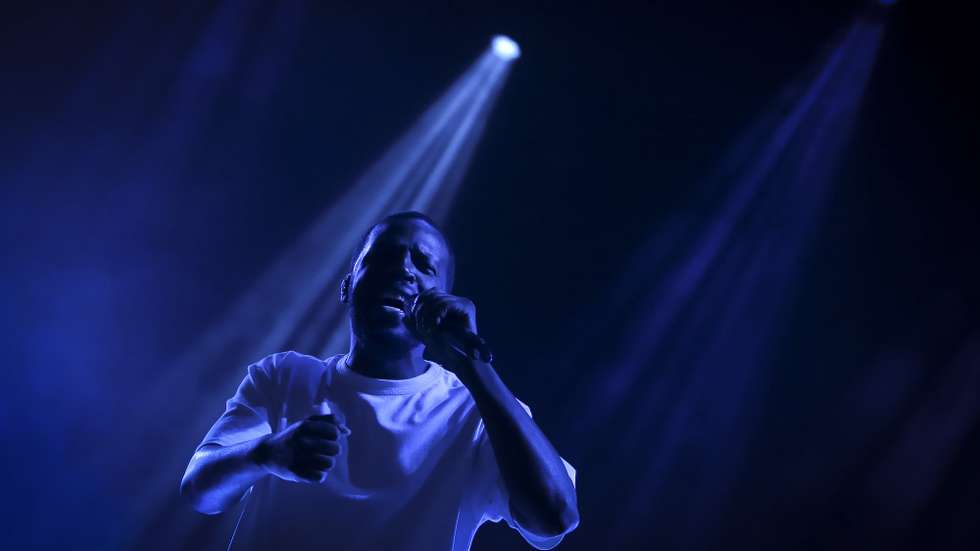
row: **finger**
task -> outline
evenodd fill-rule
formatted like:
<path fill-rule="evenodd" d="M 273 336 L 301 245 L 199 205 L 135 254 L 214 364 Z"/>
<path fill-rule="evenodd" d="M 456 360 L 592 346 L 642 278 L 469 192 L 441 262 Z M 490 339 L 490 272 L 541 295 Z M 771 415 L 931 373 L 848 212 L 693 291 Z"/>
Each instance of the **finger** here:
<path fill-rule="evenodd" d="M 343 417 L 335 414 L 329 414 L 325 415 L 315 415 L 308 418 L 307 421 L 314 421 L 318 423 L 326 423 L 335 425 L 339 428 L 340 432 L 349 435 L 351 431 Z"/>
<path fill-rule="evenodd" d="M 301 479 L 307 482 L 314 483 L 320 483 L 325 479 L 326 472 L 310 468 L 297 468 L 295 469 L 291 469 L 293 473 L 297 475 Z"/>
<path fill-rule="evenodd" d="M 340 428 L 336 424 L 323 421 L 306 421 L 301 427 L 299 431 L 301 436 L 306 437 L 312 437 L 327 438 L 335 441 L 339 436 L 340 432 Z"/>
<path fill-rule="evenodd" d="M 331 469 L 335 466 L 336 462 L 335 458 L 327 455 L 316 455 L 311 458 L 311 465 L 315 468 L 322 470 L 327 471 Z"/>
<path fill-rule="evenodd" d="M 340 444 L 335 441 L 305 438 L 300 440 L 302 447 L 306 450 L 315 453 L 329 455 L 337 455 L 340 451 Z"/>
<path fill-rule="evenodd" d="M 328 414 L 320 414 L 312 415 L 307 418 L 308 421 L 314 421 L 327 422 L 337 424 L 342 423 L 338 416 L 334 413 L 330 413 Z"/>
<path fill-rule="evenodd" d="M 422 299 L 419 305 L 418 312 L 423 319 L 430 318 L 433 311 L 437 308 L 444 304 L 445 300 L 444 298 L 434 293 L 428 292 L 423 293 L 423 301 Z"/>
<path fill-rule="evenodd" d="M 452 309 L 451 305 L 442 305 L 437 312 L 434 318 L 434 323 L 435 327 L 441 327 L 441 326 Z"/>
<path fill-rule="evenodd" d="M 318 423 L 324 423 L 324 422 L 335 425 L 341 434 L 350 434 L 350 427 L 348 427 L 346 422 L 343 421 L 339 418 L 337 418 L 337 421 L 325 421 L 317 420 Z"/>
<path fill-rule="evenodd" d="M 311 456 L 297 460 L 295 464 L 296 469 L 301 470 L 313 470 L 326 471 L 332 469 L 335 464 L 335 459 L 332 457 L 324 455 L 311 455 Z"/>
<path fill-rule="evenodd" d="M 424 317 L 425 327 L 427 330 L 429 336 L 436 336 L 445 319 L 452 307 L 446 304 L 433 305 L 426 313 Z"/>

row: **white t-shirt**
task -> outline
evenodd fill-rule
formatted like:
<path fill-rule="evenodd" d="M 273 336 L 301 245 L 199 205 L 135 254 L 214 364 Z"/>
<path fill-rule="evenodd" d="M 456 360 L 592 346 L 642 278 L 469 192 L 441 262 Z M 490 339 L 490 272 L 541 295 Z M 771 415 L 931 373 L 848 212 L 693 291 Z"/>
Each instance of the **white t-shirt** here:
<path fill-rule="evenodd" d="M 292 483 L 268 475 L 249 490 L 230 549 L 286 549 L 418 551 L 467 551 L 478 528 L 483 522 L 504 520 L 538 550 L 556 547 L 563 536 L 543 539 L 526 532 L 511 518 L 507 495 L 482 418 L 469 391 L 454 374 L 431 362 L 425 373 L 405 380 L 370 379 L 347 368 L 339 355 L 323 360 L 291 351 L 271 355 L 248 367 L 246 377 L 202 442 L 232 445 L 278 431 L 317 412 L 314 406 L 325 400 L 351 430 L 351 436 L 341 438 L 341 452 L 323 484 Z M 570 479 L 575 483 L 575 469 L 563 460 Z"/>

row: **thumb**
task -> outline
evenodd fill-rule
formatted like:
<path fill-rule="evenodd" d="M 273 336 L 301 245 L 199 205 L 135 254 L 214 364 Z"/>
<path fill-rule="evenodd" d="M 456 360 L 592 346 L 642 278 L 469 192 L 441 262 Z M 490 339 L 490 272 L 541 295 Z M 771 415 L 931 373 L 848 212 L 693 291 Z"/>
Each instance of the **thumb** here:
<path fill-rule="evenodd" d="M 327 417 L 336 424 L 342 433 L 349 436 L 351 432 L 346 422 L 345 416 L 338 409 L 334 407 L 325 399 L 313 405 L 314 415 L 317 415 Z"/>

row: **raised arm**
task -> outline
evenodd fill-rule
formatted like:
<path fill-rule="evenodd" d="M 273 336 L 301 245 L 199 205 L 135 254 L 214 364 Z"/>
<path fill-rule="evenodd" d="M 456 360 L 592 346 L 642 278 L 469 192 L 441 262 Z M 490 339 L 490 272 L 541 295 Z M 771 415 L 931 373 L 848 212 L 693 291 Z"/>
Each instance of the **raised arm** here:
<path fill-rule="evenodd" d="M 473 334 L 477 334 L 476 307 L 469 299 L 452 295 L 435 288 L 424 290 L 417 298 L 412 312 L 416 317 L 416 327 L 426 346 L 426 353 L 455 374 L 471 393 L 485 425 L 500 473 L 509 497 L 509 506 L 512 519 L 526 531 L 542 538 L 557 538 L 575 529 L 580 521 L 575 488 L 559 454 L 501 379 L 491 364 L 470 358 L 456 347 L 452 339 L 444 338 L 453 331 L 442 326 L 465 327 Z"/>
<path fill-rule="evenodd" d="M 559 455 L 545 435 L 524 410 L 490 364 L 457 356 L 454 368 L 458 376 L 471 392 L 485 424 L 501 474 L 510 498 L 509 506 L 514 520 L 526 530 L 541 537 L 556 537 L 574 530 L 579 522 L 576 492 Z"/>

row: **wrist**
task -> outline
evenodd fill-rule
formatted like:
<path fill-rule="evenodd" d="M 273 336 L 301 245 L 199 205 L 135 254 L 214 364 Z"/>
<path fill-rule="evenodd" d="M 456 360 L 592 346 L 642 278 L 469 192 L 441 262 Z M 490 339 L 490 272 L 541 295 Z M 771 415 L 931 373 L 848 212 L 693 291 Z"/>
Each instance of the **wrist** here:
<path fill-rule="evenodd" d="M 459 366 L 454 366 L 454 371 L 463 384 L 472 391 L 477 387 L 484 384 L 485 378 L 487 371 L 493 369 L 492 365 L 476 360 L 466 358 L 459 360 Z"/>
<path fill-rule="evenodd" d="M 268 467 L 272 454 L 271 444 L 269 443 L 272 433 L 258 438 L 246 457 L 250 464 L 263 470 L 268 472 Z"/>

